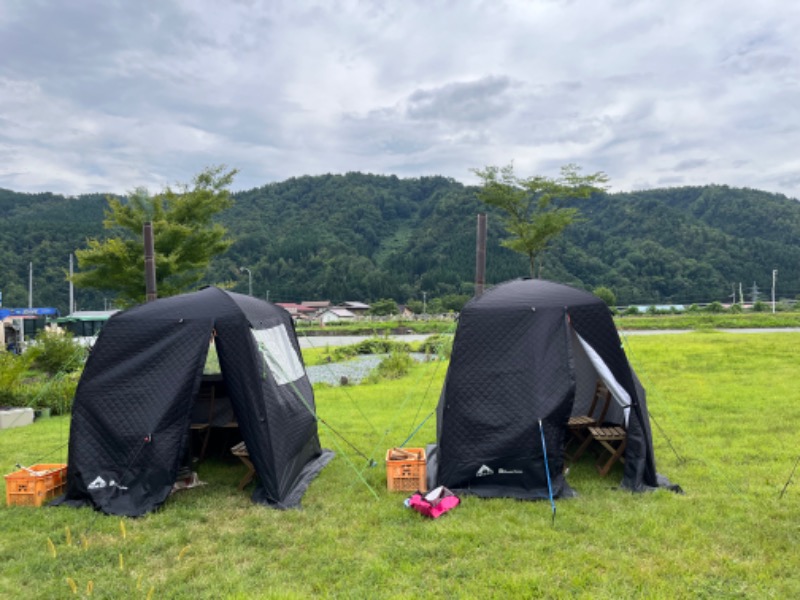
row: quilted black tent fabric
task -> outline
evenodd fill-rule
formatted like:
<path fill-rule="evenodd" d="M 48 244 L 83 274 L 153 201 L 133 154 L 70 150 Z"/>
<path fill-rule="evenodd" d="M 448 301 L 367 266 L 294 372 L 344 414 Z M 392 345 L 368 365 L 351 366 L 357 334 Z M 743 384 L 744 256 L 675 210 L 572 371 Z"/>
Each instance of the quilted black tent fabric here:
<path fill-rule="evenodd" d="M 67 492 L 58 503 L 76 506 L 88 505 L 109 514 L 139 516 L 157 508 L 166 500 L 174 483 L 188 439 L 192 404 L 198 391 L 211 337 L 215 340 L 222 373 L 240 430 L 258 475 L 253 501 L 281 508 L 297 507 L 309 483 L 334 455 L 319 446 L 313 391 L 304 371 L 293 381 L 269 367 L 269 348 L 261 348 L 254 332 L 284 331 L 298 359 L 302 360 L 290 315 L 281 308 L 258 299 L 209 287 L 197 292 L 154 301 L 114 315 L 103 328 L 86 365 L 74 400 L 69 447 Z"/>
<path fill-rule="evenodd" d="M 573 409 L 576 386 L 572 329 L 591 345 L 632 399 L 623 486 L 637 491 L 658 485 L 644 396 L 629 365 L 608 308 L 599 298 L 585 291 L 543 280 L 521 279 L 501 284 L 467 303 L 460 316 L 447 376 L 437 411 L 436 484 L 486 497 L 547 498 L 549 494 L 544 458 L 546 450 L 554 497 L 574 495 L 563 476 L 563 449 L 568 433 L 566 426 Z M 545 449 L 541 440 L 540 419 L 545 437 Z"/>

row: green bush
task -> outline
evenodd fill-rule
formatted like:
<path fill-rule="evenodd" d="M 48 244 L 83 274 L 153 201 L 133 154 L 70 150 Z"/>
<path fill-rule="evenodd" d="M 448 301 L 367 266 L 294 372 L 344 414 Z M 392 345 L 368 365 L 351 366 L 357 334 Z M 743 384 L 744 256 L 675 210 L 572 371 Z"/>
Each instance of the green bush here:
<path fill-rule="evenodd" d="M 33 408 L 50 408 L 53 415 L 67 414 L 71 412 L 76 389 L 80 375 L 78 372 L 66 373 L 62 372 L 55 376 L 35 380 L 27 382 L 20 388 L 20 394 L 25 400 L 24 404 Z"/>
<path fill-rule="evenodd" d="M 381 299 L 372 303 L 368 312 L 370 315 L 385 316 L 397 314 L 398 310 L 396 301 L 392 299 Z"/>
<path fill-rule="evenodd" d="M 398 379 L 408 374 L 409 371 L 415 362 L 407 352 L 399 351 L 393 351 L 390 355 L 383 359 L 370 375 L 368 379 L 370 382 L 374 383 L 381 379 Z"/>
<path fill-rule="evenodd" d="M 625 310 L 623 314 L 626 316 L 632 316 L 637 315 L 639 314 L 639 310 L 637 306 L 629 305 Z"/>
<path fill-rule="evenodd" d="M 428 355 L 436 355 L 444 359 L 449 359 L 452 353 L 453 342 L 454 338 L 452 335 L 445 335 L 437 334 L 427 338 L 420 344 L 419 351 Z"/>
<path fill-rule="evenodd" d="M 0 351 L 0 405 L 14 406 L 25 405 L 27 404 L 20 401 L 21 396 L 20 391 L 21 384 L 28 372 L 30 365 L 30 358 L 27 354 L 19 355 L 13 354 L 9 352 Z"/>
<path fill-rule="evenodd" d="M 397 351 L 402 352 L 409 352 L 411 349 L 409 344 L 403 342 L 399 342 L 384 338 L 373 337 L 351 345 L 336 348 L 331 354 L 332 360 L 336 362 L 349 359 L 357 355 L 376 354 L 386 354 Z"/>
<path fill-rule="evenodd" d="M 19 355 L 4 351 L 0 351 L 0 388 L 12 387 L 18 384 L 22 380 L 30 366 L 30 358 L 27 354 Z"/>
<path fill-rule="evenodd" d="M 715 313 L 721 313 L 724 311 L 724 307 L 722 305 L 719 301 L 715 301 L 710 304 L 705 308 L 706 312 Z"/>
<path fill-rule="evenodd" d="M 600 286 L 593 290 L 593 294 L 599 298 L 604 301 L 609 308 L 614 309 L 617 303 L 616 296 L 613 291 L 609 288 L 604 286 Z"/>
<path fill-rule="evenodd" d="M 34 367 L 52 375 L 77 371 L 82 367 L 86 357 L 86 349 L 74 341 L 71 333 L 58 330 L 46 330 L 38 334 L 35 343 L 29 348 L 27 352 Z"/>
<path fill-rule="evenodd" d="M 743 310 L 741 305 L 739 304 L 732 304 L 728 310 L 730 313 L 739 314 L 737 313 L 742 313 Z"/>
<path fill-rule="evenodd" d="M 768 305 L 764 302 L 760 301 L 756 301 L 753 305 L 753 311 L 756 312 L 767 312 L 769 309 Z"/>

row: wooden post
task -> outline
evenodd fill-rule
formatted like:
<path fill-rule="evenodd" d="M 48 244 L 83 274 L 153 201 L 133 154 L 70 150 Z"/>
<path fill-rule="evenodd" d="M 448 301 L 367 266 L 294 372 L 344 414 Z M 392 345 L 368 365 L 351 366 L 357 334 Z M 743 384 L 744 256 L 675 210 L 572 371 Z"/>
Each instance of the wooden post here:
<path fill-rule="evenodd" d="M 157 299 L 156 278 L 156 273 L 154 257 L 154 240 L 152 226 L 152 222 L 146 222 L 143 227 L 145 274 L 146 302 L 149 302 Z"/>
<path fill-rule="evenodd" d="M 476 263 L 475 296 L 480 297 L 484 291 L 485 279 L 486 257 L 487 231 L 487 217 L 486 213 L 478 213 L 477 219 Z"/>

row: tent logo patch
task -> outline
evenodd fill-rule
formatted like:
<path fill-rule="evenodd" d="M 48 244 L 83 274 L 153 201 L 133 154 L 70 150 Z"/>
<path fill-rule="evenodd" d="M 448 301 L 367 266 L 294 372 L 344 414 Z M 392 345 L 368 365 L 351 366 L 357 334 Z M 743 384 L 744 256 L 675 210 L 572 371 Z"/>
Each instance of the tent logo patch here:
<path fill-rule="evenodd" d="M 522 474 L 523 472 L 522 470 L 518 469 L 506 469 L 500 468 L 498 471 L 499 474 Z"/>
<path fill-rule="evenodd" d="M 98 476 L 97 478 L 88 485 L 88 489 L 91 490 L 103 489 L 103 488 L 107 487 L 107 483 L 102 477 Z"/>
<path fill-rule="evenodd" d="M 484 464 L 480 467 L 476 473 L 476 477 L 483 477 L 493 475 L 494 473 L 493 469 L 492 469 L 488 466 Z"/>

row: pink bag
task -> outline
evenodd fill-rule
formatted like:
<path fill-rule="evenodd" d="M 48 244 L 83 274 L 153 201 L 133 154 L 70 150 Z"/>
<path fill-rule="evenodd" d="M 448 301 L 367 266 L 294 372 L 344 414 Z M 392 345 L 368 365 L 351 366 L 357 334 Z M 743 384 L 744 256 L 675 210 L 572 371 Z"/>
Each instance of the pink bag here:
<path fill-rule="evenodd" d="M 433 518 L 437 518 L 458 505 L 461 501 L 451 491 L 443 486 L 440 486 L 424 495 L 419 492 L 412 495 L 408 500 L 408 506 L 412 508 L 421 514 Z"/>

